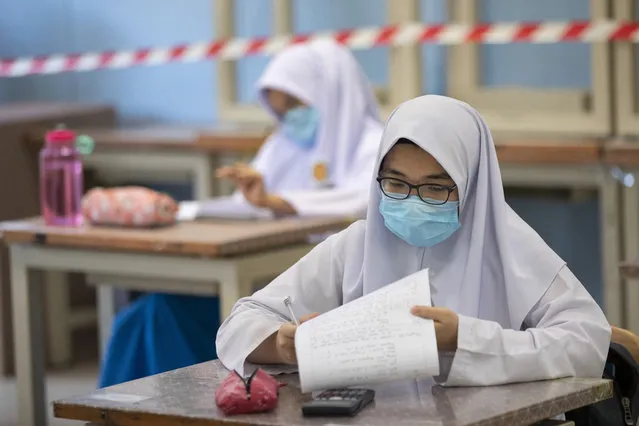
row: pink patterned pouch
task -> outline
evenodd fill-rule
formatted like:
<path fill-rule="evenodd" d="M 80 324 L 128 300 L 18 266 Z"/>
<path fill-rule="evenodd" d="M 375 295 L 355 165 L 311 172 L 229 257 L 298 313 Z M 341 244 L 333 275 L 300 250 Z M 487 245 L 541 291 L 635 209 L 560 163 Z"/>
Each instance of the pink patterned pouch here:
<path fill-rule="evenodd" d="M 216 389 L 215 394 L 215 400 L 219 409 L 227 415 L 231 415 L 266 412 L 276 408 L 278 401 L 279 388 L 284 385 L 271 376 L 262 369 L 257 369 L 250 377 L 246 378 L 242 377 L 235 371 L 231 372 L 221 383 Z"/>
<path fill-rule="evenodd" d="M 90 224 L 132 227 L 150 227 L 171 225 L 175 223 L 178 209 L 178 204 L 169 196 L 143 187 L 129 186 L 131 187 L 103 188 L 95 188 L 86 193 L 82 201 L 82 209 L 85 218 Z"/>

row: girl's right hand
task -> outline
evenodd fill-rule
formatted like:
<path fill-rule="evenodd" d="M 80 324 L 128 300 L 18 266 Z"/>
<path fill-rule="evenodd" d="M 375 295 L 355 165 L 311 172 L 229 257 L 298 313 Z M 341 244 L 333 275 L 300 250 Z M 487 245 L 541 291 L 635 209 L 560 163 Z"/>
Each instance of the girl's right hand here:
<path fill-rule="evenodd" d="M 276 349 L 280 359 L 283 364 L 297 365 L 297 361 L 295 349 L 295 334 L 298 326 L 293 323 L 285 323 L 279 329 L 276 336 Z M 319 315 L 315 313 L 304 316 L 300 318 L 300 323 L 303 323 Z"/>

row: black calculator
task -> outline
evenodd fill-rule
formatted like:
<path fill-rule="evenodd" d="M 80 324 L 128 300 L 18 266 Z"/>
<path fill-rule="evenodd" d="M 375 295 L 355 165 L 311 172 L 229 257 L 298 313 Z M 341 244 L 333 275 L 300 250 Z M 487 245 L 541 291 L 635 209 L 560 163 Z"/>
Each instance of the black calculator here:
<path fill-rule="evenodd" d="M 355 388 L 345 388 L 341 389 L 335 389 L 323 391 L 314 397 L 311 401 L 307 402 L 302 405 L 302 412 L 304 416 L 354 416 L 374 400 L 375 392 L 369 389 Z"/>

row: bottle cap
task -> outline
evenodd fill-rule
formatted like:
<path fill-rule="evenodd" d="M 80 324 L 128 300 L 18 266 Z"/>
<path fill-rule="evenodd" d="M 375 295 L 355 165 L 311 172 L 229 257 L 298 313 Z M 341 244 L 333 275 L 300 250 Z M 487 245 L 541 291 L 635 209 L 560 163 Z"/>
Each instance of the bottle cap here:
<path fill-rule="evenodd" d="M 71 142 L 75 140 L 76 136 L 74 132 L 70 130 L 66 129 L 62 129 L 58 129 L 49 131 L 46 135 L 46 141 L 49 143 L 60 143 Z"/>
<path fill-rule="evenodd" d="M 88 155 L 92 153 L 94 148 L 94 142 L 93 138 L 87 135 L 76 135 L 76 133 L 66 128 L 64 124 L 61 123 L 56 125 L 55 129 L 48 132 L 47 133 L 45 138 L 47 143 L 57 144 L 58 143 L 74 143 L 75 148 L 81 155 Z"/>

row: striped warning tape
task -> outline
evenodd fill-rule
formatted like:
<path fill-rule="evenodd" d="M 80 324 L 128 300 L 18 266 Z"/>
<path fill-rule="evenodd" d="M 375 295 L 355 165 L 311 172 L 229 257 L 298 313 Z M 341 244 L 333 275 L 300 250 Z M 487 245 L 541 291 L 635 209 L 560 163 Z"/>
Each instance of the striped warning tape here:
<path fill-rule="evenodd" d="M 433 25 L 418 23 L 317 33 L 304 35 L 276 36 L 269 38 L 239 38 L 161 48 L 148 48 L 129 51 L 71 54 L 5 59 L 0 59 L 0 77 L 15 77 L 37 74 L 48 74 L 158 65 L 176 62 L 192 62 L 212 59 L 233 60 L 252 55 L 271 55 L 288 46 L 317 39 L 333 39 L 355 50 L 362 50 L 380 46 L 399 46 L 420 43 L 429 43 L 445 45 L 457 45 L 471 43 L 496 44 L 523 43 L 545 44 L 565 42 L 578 42 L 587 43 L 612 41 L 637 43 L 639 39 L 639 22 L 601 21 L 576 21 L 572 22 L 500 23 L 469 25 L 451 23 Z"/>

